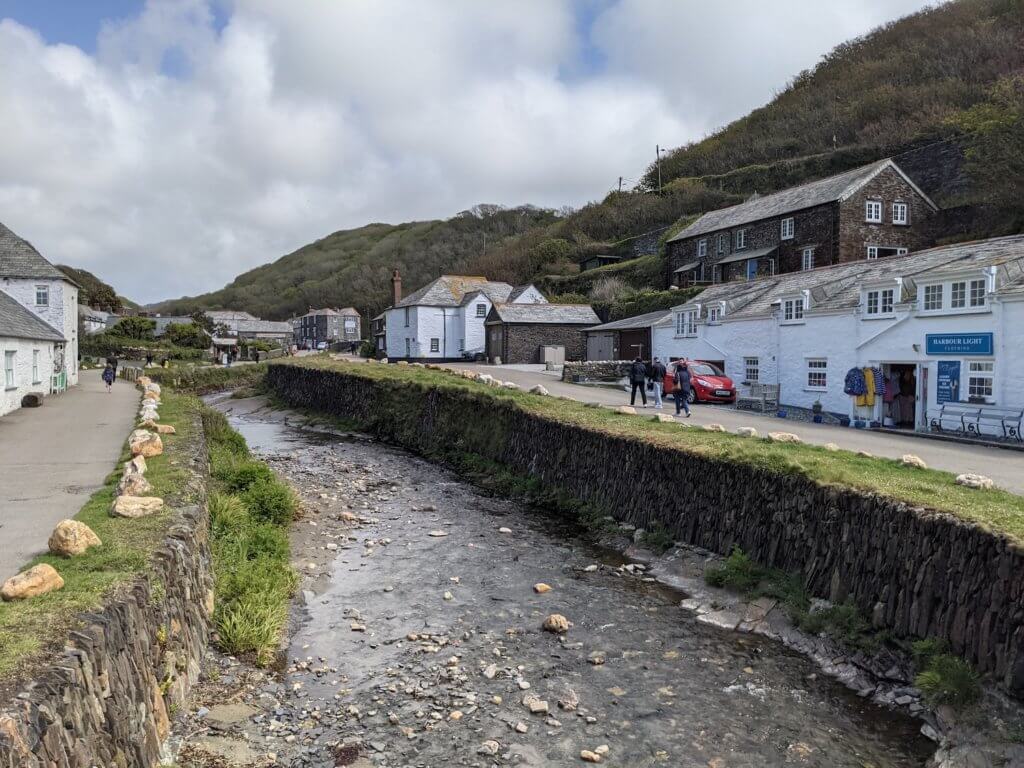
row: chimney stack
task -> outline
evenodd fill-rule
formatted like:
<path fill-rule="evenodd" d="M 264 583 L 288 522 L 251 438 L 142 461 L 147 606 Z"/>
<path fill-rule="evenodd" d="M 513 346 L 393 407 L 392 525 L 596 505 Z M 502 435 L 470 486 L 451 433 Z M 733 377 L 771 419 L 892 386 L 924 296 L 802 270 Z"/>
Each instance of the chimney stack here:
<path fill-rule="evenodd" d="M 401 278 L 398 268 L 394 269 L 391 281 L 392 283 L 392 297 L 393 301 L 392 306 L 397 306 L 401 300 L 402 296 L 402 289 Z"/>

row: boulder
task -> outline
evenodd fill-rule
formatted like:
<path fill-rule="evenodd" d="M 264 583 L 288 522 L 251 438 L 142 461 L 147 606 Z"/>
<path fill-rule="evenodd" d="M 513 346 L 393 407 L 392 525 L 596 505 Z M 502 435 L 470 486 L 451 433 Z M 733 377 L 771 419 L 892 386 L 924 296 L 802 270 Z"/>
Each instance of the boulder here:
<path fill-rule="evenodd" d="M 84 523 L 73 520 L 63 520 L 55 528 L 49 537 L 48 544 L 49 551 L 54 554 L 66 556 L 73 556 L 83 554 L 89 547 L 98 545 L 102 543 L 98 536 Z"/>
<path fill-rule="evenodd" d="M 623 406 L 618 406 L 615 410 L 616 413 L 627 415 L 636 415 L 637 412 L 635 408 L 631 406 L 621 405 Z"/>
<path fill-rule="evenodd" d="M 823 448 L 828 451 L 839 451 L 840 449 L 839 445 L 833 442 L 830 442 L 823 445 Z"/>
<path fill-rule="evenodd" d="M 43 405 L 44 395 L 42 392 L 30 392 L 23 396 L 20 406 L 28 408 L 40 407 Z"/>
<path fill-rule="evenodd" d="M 151 382 L 146 384 L 144 388 L 145 392 L 149 393 L 150 392 L 154 393 L 158 396 L 160 395 L 162 390 L 160 385 L 155 382 Z"/>
<path fill-rule="evenodd" d="M 163 446 L 161 438 L 158 435 L 143 429 L 137 429 L 130 434 L 129 441 L 129 445 L 132 455 L 136 456 L 140 455 L 147 458 L 163 454 Z"/>
<path fill-rule="evenodd" d="M 176 429 L 173 425 L 163 424 L 155 424 L 155 431 L 159 434 L 176 434 Z"/>
<path fill-rule="evenodd" d="M 164 501 L 158 497 L 144 497 L 123 495 L 116 498 L 111 509 L 111 515 L 116 517 L 137 518 L 151 515 L 164 510 Z"/>
<path fill-rule="evenodd" d="M 380 363 L 385 364 L 389 363 L 389 359 L 386 357 L 382 357 L 379 361 Z M 372 358 L 371 358 L 366 361 L 371 362 L 372 362 Z"/>
<path fill-rule="evenodd" d="M 44 594 L 51 591 L 61 589 L 64 585 L 63 579 L 53 567 L 47 564 L 39 564 L 7 580 L 0 589 L 0 597 L 6 601 L 10 601 L 30 598 Z"/>
<path fill-rule="evenodd" d="M 145 391 L 145 388 L 153 383 L 151 378 L 143 375 L 138 377 L 136 381 L 137 386 Z"/>
<path fill-rule="evenodd" d="M 502 386 L 506 389 L 513 390 L 518 390 L 520 389 L 519 385 L 513 382 L 505 382 Z"/>
<path fill-rule="evenodd" d="M 567 618 L 560 614 L 550 614 L 544 621 L 542 626 L 544 630 L 556 634 L 564 634 L 570 629 L 570 623 Z"/>
<path fill-rule="evenodd" d="M 675 423 L 675 419 L 671 415 L 662 413 L 657 413 L 652 417 L 652 421 L 663 423 Z"/>
<path fill-rule="evenodd" d="M 543 385 L 537 384 L 530 388 L 529 391 L 531 393 L 541 395 L 548 395 L 549 393 L 547 389 Z"/>
<path fill-rule="evenodd" d="M 704 431 L 719 432 L 727 432 L 724 426 L 717 423 L 711 423 L 703 426 Z"/>
<path fill-rule="evenodd" d="M 802 439 L 796 434 L 785 432 L 769 432 L 768 436 L 773 442 L 792 443 L 802 443 Z"/>
<path fill-rule="evenodd" d="M 544 594 L 552 590 L 551 586 L 543 582 L 539 582 L 532 587 L 537 594 Z"/>
<path fill-rule="evenodd" d="M 906 454 L 901 457 L 900 462 L 902 465 L 919 469 L 927 469 L 927 464 L 919 457 L 912 454 Z"/>
<path fill-rule="evenodd" d="M 143 496 L 152 493 L 153 489 L 152 485 L 146 479 L 143 474 L 136 472 L 130 472 L 126 471 L 119 482 L 117 488 L 117 494 L 127 496 Z"/>
<path fill-rule="evenodd" d="M 994 487 L 993 480 L 986 476 L 974 473 L 964 473 L 957 476 L 955 480 L 956 484 L 975 489 L 989 489 Z"/>
<path fill-rule="evenodd" d="M 488 384 L 493 381 L 493 377 L 488 374 L 479 374 L 474 378 L 481 383 Z"/>
<path fill-rule="evenodd" d="M 395 363 L 399 366 L 407 366 L 409 365 L 408 361 L 404 360 L 400 360 Z"/>
<path fill-rule="evenodd" d="M 140 455 L 135 456 L 124 464 L 124 474 L 133 473 L 145 474 L 147 470 L 147 466 L 145 458 Z"/>
<path fill-rule="evenodd" d="M 741 427 L 736 430 L 736 434 L 741 437 L 757 437 L 758 433 L 756 429 L 751 427 Z"/>
<path fill-rule="evenodd" d="M 143 404 L 150 402 L 159 402 L 159 393 L 155 392 L 151 390 L 147 389 L 143 395 Z"/>

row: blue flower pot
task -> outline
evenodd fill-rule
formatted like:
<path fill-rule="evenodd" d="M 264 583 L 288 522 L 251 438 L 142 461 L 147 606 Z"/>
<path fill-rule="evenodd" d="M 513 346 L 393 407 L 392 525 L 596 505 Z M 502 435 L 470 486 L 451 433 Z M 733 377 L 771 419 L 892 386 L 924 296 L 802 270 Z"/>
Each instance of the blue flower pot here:
<path fill-rule="evenodd" d="M 787 411 L 782 409 L 780 409 L 779 411 L 778 409 L 776 416 L 783 419 L 787 417 Z"/>
<path fill-rule="evenodd" d="M 813 415 L 812 419 L 814 423 L 819 424 L 823 423 L 823 416 L 820 414 L 817 414 Z"/>
<path fill-rule="evenodd" d="M 853 422 L 855 428 L 860 429 L 864 429 L 867 425 L 865 421 L 859 419 Z"/>

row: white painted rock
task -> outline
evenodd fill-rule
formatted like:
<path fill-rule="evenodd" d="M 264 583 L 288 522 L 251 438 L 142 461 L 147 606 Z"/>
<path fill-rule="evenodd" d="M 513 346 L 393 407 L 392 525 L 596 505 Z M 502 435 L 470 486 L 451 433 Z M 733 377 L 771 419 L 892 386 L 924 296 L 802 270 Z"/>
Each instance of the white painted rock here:
<path fill-rule="evenodd" d="M 129 440 L 129 446 L 133 456 L 141 456 L 148 458 L 159 455 L 163 453 L 163 444 L 160 436 L 146 430 L 138 429 L 131 433 Z"/>
<path fill-rule="evenodd" d="M 152 486 L 142 473 L 135 472 L 126 472 L 122 477 L 117 486 L 117 494 L 125 496 L 144 496 L 150 494 L 153 490 Z"/>
<path fill-rule="evenodd" d="M 90 547 L 102 544 L 98 536 L 85 524 L 79 521 L 71 520 L 63 520 L 55 528 L 49 537 L 48 544 L 49 551 L 54 554 L 66 556 L 73 556 L 82 554 Z"/>
<path fill-rule="evenodd" d="M 513 390 L 518 390 L 520 389 L 519 385 L 513 382 L 505 382 L 502 386 L 506 389 Z"/>
<path fill-rule="evenodd" d="M 0 597 L 6 601 L 26 599 L 41 595 L 51 591 L 61 589 L 64 585 L 64 581 L 57 571 L 51 566 L 47 564 L 39 564 L 7 580 L 0 589 Z"/>
<path fill-rule="evenodd" d="M 974 473 L 965 473 L 957 476 L 955 480 L 956 484 L 975 489 L 989 489 L 994 487 L 993 480 L 986 476 Z"/>
<path fill-rule="evenodd" d="M 702 426 L 705 431 L 716 432 L 727 432 L 724 426 L 720 424 L 716 423 L 711 423 Z"/>
<path fill-rule="evenodd" d="M 144 390 L 147 392 L 152 392 L 159 396 L 161 393 L 161 386 L 157 383 L 151 381 L 145 385 Z"/>
<path fill-rule="evenodd" d="M 801 443 L 802 441 L 798 435 L 786 432 L 770 432 L 768 436 L 772 441 L 788 443 Z"/>
<path fill-rule="evenodd" d="M 652 418 L 653 421 L 663 423 L 675 423 L 675 419 L 669 414 L 657 413 Z"/>
<path fill-rule="evenodd" d="M 534 394 L 543 395 L 548 395 L 549 393 L 547 389 L 543 385 L 537 384 L 530 388 L 529 392 Z"/>
<path fill-rule="evenodd" d="M 154 402 L 159 402 L 159 394 L 151 390 L 147 389 L 143 395 L 143 404 Z"/>
<path fill-rule="evenodd" d="M 151 515 L 163 511 L 164 503 L 160 497 L 143 497 L 122 495 L 116 498 L 111 509 L 111 516 L 130 518 L 137 518 Z"/>
<path fill-rule="evenodd" d="M 857 456 L 865 458 L 874 458 L 874 455 L 867 451 L 861 450 L 857 452 Z"/>
<path fill-rule="evenodd" d="M 388 357 L 384 357 L 379 360 L 379 362 L 383 364 L 387 364 L 389 361 Z M 368 358 L 368 362 L 373 362 L 372 358 Z"/>
<path fill-rule="evenodd" d="M 399 366 L 407 366 L 409 365 L 408 361 L 403 360 L 399 360 L 396 364 Z"/>
<path fill-rule="evenodd" d="M 487 384 L 493 381 L 493 377 L 488 374 L 478 374 L 475 378 L 478 382 L 482 383 Z"/>
<path fill-rule="evenodd" d="M 900 462 L 905 466 L 921 469 L 927 469 L 927 464 L 919 457 L 912 454 L 906 454 L 901 457 Z"/>
<path fill-rule="evenodd" d="M 755 428 L 749 427 L 741 427 L 736 430 L 736 434 L 741 437 L 758 437 L 758 432 Z"/>
<path fill-rule="evenodd" d="M 631 406 L 621 405 L 623 406 L 618 406 L 615 410 L 616 413 L 627 415 L 636 415 L 637 412 L 635 408 Z"/>

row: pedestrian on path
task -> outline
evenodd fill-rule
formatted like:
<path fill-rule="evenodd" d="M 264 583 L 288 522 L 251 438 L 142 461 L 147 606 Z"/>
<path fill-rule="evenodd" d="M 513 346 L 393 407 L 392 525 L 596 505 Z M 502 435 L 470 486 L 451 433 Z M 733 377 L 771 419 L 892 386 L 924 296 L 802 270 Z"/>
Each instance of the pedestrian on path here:
<path fill-rule="evenodd" d="M 652 386 L 654 399 L 654 407 L 658 409 L 663 409 L 663 402 L 662 398 L 664 383 L 664 379 L 666 375 L 666 368 L 659 358 L 655 356 L 650 371 L 650 378 Z"/>
<path fill-rule="evenodd" d="M 114 376 L 116 377 L 118 362 L 116 355 L 109 355 L 106 359 L 106 364 L 112 368 Z"/>
<path fill-rule="evenodd" d="M 102 373 L 102 378 L 106 386 L 107 393 L 110 393 L 115 379 L 115 368 L 108 362 Z"/>
<path fill-rule="evenodd" d="M 630 371 L 631 395 L 630 406 L 635 405 L 637 391 L 639 390 L 642 399 L 643 407 L 647 406 L 646 390 L 647 372 L 647 367 L 643 362 L 641 358 L 637 357 L 631 366 Z"/>
<path fill-rule="evenodd" d="M 676 367 L 674 378 L 675 387 L 674 392 L 676 408 L 675 412 L 678 417 L 681 411 L 685 411 L 687 419 L 691 416 L 688 401 L 691 391 L 691 376 L 686 362 L 680 362 Z"/>

